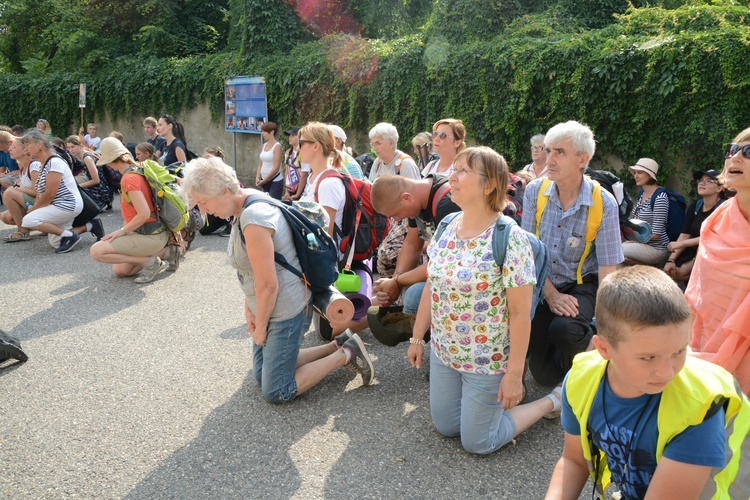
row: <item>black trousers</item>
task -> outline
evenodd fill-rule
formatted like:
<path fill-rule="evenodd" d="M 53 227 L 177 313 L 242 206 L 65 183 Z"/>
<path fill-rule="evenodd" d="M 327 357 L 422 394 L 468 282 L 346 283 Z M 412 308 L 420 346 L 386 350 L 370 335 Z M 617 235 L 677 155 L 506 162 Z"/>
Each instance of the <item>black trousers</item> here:
<path fill-rule="evenodd" d="M 575 317 L 559 316 L 552 312 L 546 302 L 539 304 L 532 322 L 529 350 L 529 368 L 534 379 L 541 385 L 552 386 L 560 384 L 571 367 L 574 356 L 586 349 L 593 334 L 591 323 L 595 313 L 596 294 L 598 287 L 598 276 L 585 276 L 583 284 L 571 283 L 557 287 L 559 292 L 577 297 L 579 314 Z"/>

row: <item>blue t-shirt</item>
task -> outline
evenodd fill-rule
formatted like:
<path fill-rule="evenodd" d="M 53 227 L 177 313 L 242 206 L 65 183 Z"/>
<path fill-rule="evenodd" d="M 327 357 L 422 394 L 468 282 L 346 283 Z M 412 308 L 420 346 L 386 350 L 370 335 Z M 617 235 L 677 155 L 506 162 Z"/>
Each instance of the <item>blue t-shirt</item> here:
<path fill-rule="evenodd" d="M 185 145 L 180 139 L 174 138 L 172 142 L 163 149 L 160 163 L 165 166 L 170 165 L 179 161 L 176 155 L 176 149 L 179 148 L 184 152 L 187 158 L 187 149 Z"/>
<path fill-rule="evenodd" d="M 597 391 L 588 420 L 588 431 L 595 445 L 606 454 L 613 481 L 621 492 L 623 499 L 640 499 L 645 497 L 656 467 L 657 417 L 661 394 L 645 395 L 634 398 L 620 398 L 612 392 L 605 376 Z M 681 463 L 722 468 L 726 465 L 725 411 L 721 408 L 718 412 L 698 425 L 689 427 L 666 445 L 663 456 Z M 572 435 L 580 435 L 580 427 L 563 389 L 562 424 L 564 431 Z M 606 403 L 606 418 L 603 404 L 603 399 Z M 626 460 L 628 464 L 626 472 L 623 476 Z"/>
<path fill-rule="evenodd" d="M 151 138 L 147 138 L 147 142 L 153 146 L 156 152 L 164 152 L 166 145 L 166 141 L 163 136 L 157 135 L 155 139 Z"/>
<path fill-rule="evenodd" d="M 16 160 L 12 159 L 9 153 L 0 151 L 0 168 L 4 167 L 7 168 L 8 172 L 11 172 L 19 170 L 18 164 L 17 164 Z"/>

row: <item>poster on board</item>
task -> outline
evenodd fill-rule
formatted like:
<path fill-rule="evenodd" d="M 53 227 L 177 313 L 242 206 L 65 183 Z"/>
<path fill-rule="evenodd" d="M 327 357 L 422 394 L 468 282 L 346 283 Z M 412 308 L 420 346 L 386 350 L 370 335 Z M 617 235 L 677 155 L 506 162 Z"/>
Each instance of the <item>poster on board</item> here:
<path fill-rule="evenodd" d="M 236 133 L 248 133 L 261 134 L 260 126 L 268 120 L 266 89 L 264 77 L 236 77 L 227 80 L 225 84 L 225 131 Z"/>

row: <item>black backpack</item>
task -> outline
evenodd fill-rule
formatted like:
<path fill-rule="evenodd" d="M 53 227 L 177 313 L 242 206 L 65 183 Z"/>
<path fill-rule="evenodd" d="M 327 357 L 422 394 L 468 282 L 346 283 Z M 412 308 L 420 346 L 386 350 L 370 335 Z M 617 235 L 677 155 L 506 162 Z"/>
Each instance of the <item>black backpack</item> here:
<path fill-rule="evenodd" d="M 614 174 L 608 171 L 602 170 L 594 170 L 587 166 L 585 175 L 596 181 L 614 197 L 619 207 L 618 213 L 621 228 L 626 224 L 632 212 L 634 205 L 621 180 Z M 614 188 L 619 184 L 617 190 Z M 621 190 L 621 194 L 617 193 Z"/>
<path fill-rule="evenodd" d="M 280 209 L 292 232 L 294 245 L 300 264 L 301 269 L 296 269 L 279 252 L 274 252 L 274 261 L 297 276 L 314 292 L 327 290 L 338 278 L 338 255 L 335 242 L 323 228 L 314 222 L 293 206 L 287 205 L 267 195 L 249 195 L 242 206 L 246 208 L 255 203 L 260 202 L 267 203 Z M 241 240 L 245 243 L 244 235 L 240 229 Z"/>
<path fill-rule="evenodd" d="M 364 154 L 355 158 L 355 159 L 359 165 L 363 173 L 365 179 L 368 179 L 372 167 L 375 159 L 372 155 L 368 154 Z"/>

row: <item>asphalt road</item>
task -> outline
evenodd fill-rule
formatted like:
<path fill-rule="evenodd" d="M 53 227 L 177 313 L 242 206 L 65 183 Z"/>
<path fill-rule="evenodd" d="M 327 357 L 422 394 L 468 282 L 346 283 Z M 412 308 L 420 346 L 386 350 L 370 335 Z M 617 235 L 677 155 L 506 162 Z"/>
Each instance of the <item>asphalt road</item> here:
<path fill-rule="evenodd" d="M 68 254 L 56 255 L 42 235 L 28 242 L 0 243 L 0 327 L 18 336 L 30 358 L 27 363 L 6 362 L 0 365 L 0 498 L 480 498 L 511 499 L 542 498 L 563 443 L 559 421 L 541 421 L 502 450 L 484 458 L 463 452 L 459 440 L 441 437 L 430 421 L 426 365 L 419 371 L 408 366 L 405 344 L 390 349 L 378 343 L 367 330 L 361 335 L 375 359 L 376 384 L 364 388 L 355 372 L 341 368 L 290 405 L 266 404 L 251 373 L 251 340 L 245 329 L 241 291 L 225 258 L 227 239 L 218 236 L 198 237 L 176 273 L 162 273 L 153 283 L 142 285 L 114 277 L 109 266 L 92 261 L 88 251 L 95 238 L 85 234 L 81 243 Z M 118 208 L 102 215 L 107 233 L 119 228 L 122 223 Z M 531 383 L 529 398 L 539 398 L 548 391 Z M 315 345 L 322 341 L 310 330 L 304 344 Z M 13 231 L 0 223 L 0 237 Z"/>

